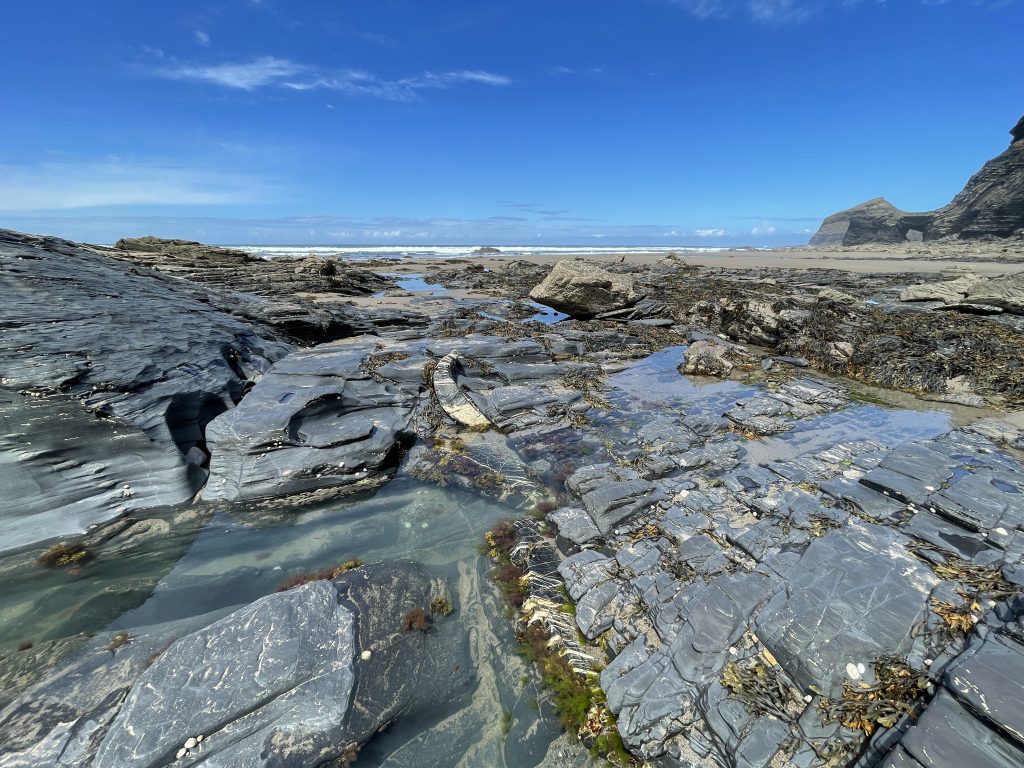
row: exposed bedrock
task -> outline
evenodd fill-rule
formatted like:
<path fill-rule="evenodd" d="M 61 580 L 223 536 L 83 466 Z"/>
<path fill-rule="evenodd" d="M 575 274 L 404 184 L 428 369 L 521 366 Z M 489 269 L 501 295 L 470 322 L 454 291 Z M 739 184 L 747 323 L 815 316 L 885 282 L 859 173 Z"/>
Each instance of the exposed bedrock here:
<path fill-rule="evenodd" d="M 653 460 L 663 456 L 685 471 L 647 482 L 600 465 L 581 470 L 566 483 L 581 505 L 549 514 L 569 555 L 558 567 L 574 606 L 578 632 L 611 656 L 599 678 L 625 743 L 634 753 L 664 766 L 905 766 L 1018 765 L 1024 742 L 1016 701 L 1024 675 L 1021 617 L 1024 613 L 1024 475 L 1019 464 L 976 431 L 962 430 L 889 449 L 874 441 L 850 441 L 761 461 L 715 448 L 735 442 L 724 427 L 668 418 L 636 434 Z M 748 432 L 775 399 L 790 406 L 775 418 L 801 419 L 843 406 L 843 393 L 806 379 L 787 391 L 746 398 L 727 417 Z M 634 499 L 601 528 L 594 511 L 616 508 L 607 499 Z M 553 552 L 552 543 L 538 540 L 532 547 Z M 568 541 L 595 547 L 580 551 Z"/>
<path fill-rule="evenodd" d="M 1012 141 L 1008 149 L 982 167 L 948 205 L 935 211 L 924 213 L 909 213 L 898 209 L 883 198 L 874 199 L 827 217 L 810 241 L 811 246 L 842 245 L 846 246 L 870 243 L 896 243 L 911 240 L 933 240 L 953 236 L 965 239 L 985 237 L 1007 238 L 1019 234 L 1024 225 L 1024 133 L 1021 128 L 1023 117 L 1011 131 Z"/>
<path fill-rule="evenodd" d="M 402 445 L 413 437 L 409 425 L 422 388 L 417 381 L 406 387 L 371 376 L 364 368 L 365 360 L 378 348 L 377 340 L 362 338 L 327 344 L 295 352 L 274 365 L 249 392 L 237 407 L 215 419 L 207 428 L 207 438 L 211 451 L 210 478 L 202 497 L 207 500 L 242 500 L 315 493 L 320 497 L 354 484 L 361 486 L 380 481 L 381 475 L 397 467 Z"/>
<path fill-rule="evenodd" d="M 643 296 L 635 290 L 631 275 L 610 272 L 592 263 L 575 259 L 566 259 L 558 262 L 543 280 L 530 291 L 530 297 L 536 301 L 577 318 L 588 318 L 603 313 L 621 309 L 636 303 Z"/>
<path fill-rule="evenodd" d="M 299 344 L 313 344 L 381 330 L 426 325 L 427 318 L 414 312 L 391 309 L 365 308 L 357 310 L 345 301 L 345 297 L 364 296 L 384 290 L 391 285 L 390 281 L 374 272 L 347 262 L 311 255 L 301 259 L 279 258 L 267 260 L 238 250 L 179 240 L 148 237 L 120 239 L 113 249 L 102 251 L 113 257 L 148 267 L 181 280 L 204 285 L 212 291 L 236 296 L 240 292 L 249 298 L 239 303 L 228 303 L 223 307 L 228 311 L 265 326 Z"/>
<path fill-rule="evenodd" d="M 429 606 L 433 597 L 446 595 L 446 587 L 417 564 L 402 561 L 365 566 L 331 581 L 318 581 L 286 592 L 270 595 L 210 623 L 202 617 L 157 627 L 106 647 L 97 643 L 68 666 L 19 697 L 0 714 L 0 764 L 6 768 L 48 766 L 157 768 L 165 765 L 272 766 L 347 764 L 379 729 L 400 717 L 427 718 L 472 691 L 455 663 L 466 640 L 445 632 L 443 622 L 432 634 L 403 630 L 403 615 L 412 608 Z"/>
<path fill-rule="evenodd" d="M 226 297 L 210 294 L 197 286 L 114 260 L 64 240 L 29 236 L 0 230 L 0 289 L 5 297 L 0 312 L 5 341 L 0 350 L 5 411 L 0 512 L 0 547 L 6 549 L 82 530 L 87 526 L 126 512 L 186 501 L 204 484 L 208 457 L 204 433 L 208 421 L 235 406 L 246 386 L 292 349 L 262 332 L 258 326 L 229 315 L 217 305 L 230 303 Z M 40 416 L 35 422 L 16 417 L 28 397 Z"/>

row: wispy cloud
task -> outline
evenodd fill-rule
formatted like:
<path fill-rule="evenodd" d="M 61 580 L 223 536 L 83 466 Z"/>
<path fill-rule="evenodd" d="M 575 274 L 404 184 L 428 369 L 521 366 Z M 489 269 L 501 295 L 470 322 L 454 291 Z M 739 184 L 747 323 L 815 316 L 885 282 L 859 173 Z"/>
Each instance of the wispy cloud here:
<path fill-rule="evenodd" d="M 678 7 L 697 19 L 745 18 L 767 26 L 778 26 L 802 23 L 820 14 L 866 7 L 884 8 L 887 0 L 654 0 L 662 3 Z M 920 0 L 921 6 L 936 6 L 959 2 L 986 9 L 999 7 L 1018 0 Z"/>
<path fill-rule="evenodd" d="M 726 235 L 726 230 L 719 228 L 698 228 L 693 231 L 693 234 L 698 237 L 703 238 L 722 237 Z"/>
<path fill-rule="evenodd" d="M 621 245 L 666 245 L 666 232 L 677 231 L 670 242 L 675 245 L 703 245 L 750 244 L 751 233 L 744 231 L 692 240 L 692 230 L 660 224 L 589 224 L 496 216 L 483 218 L 423 217 L 382 216 L 365 218 L 333 216 L 308 216 L 271 219 L 252 219 L 208 217 L 185 217 L 172 215 L 124 216 L 67 213 L 59 215 L 4 215 L 4 225 L 28 231 L 43 232 L 91 242 L 112 242 L 121 236 L 147 234 L 195 239 L 216 243 L 314 244 L 375 242 L 382 244 L 438 243 L 443 244 L 521 244 L 529 242 L 575 245 L 586 243 Z M 780 230 L 756 235 L 756 244 L 793 244 L 806 242 L 807 234 L 792 230 Z"/>
<path fill-rule="evenodd" d="M 155 70 L 157 75 L 174 80 L 191 80 L 210 83 L 226 87 L 250 91 L 263 87 L 282 84 L 286 79 L 297 76 L 305 71 L 305 67 L 288 60 L 268 56 L 258 58 L 248 62 L 207 65 L 176 65 Z"/>
<path fill-rule="evenodd" d="M 208 33 L 202 30 L 195 30 L 194 34 L 194 38 L 197 44 L 203 47 L 209 47 L 211 43 L 211 39 Z"/>
<path fill-rule="evenodd" d="M 108 206 L 158 205 L 163 206 L 194 205 L 225 205 L 259 202 L 266 186 L 251 175 L 215 171 L 208 168 L 151 160 L 103 158 L 99 159 L 59 159 L 31 165 L 0 165 L 4 182 L 0 187 L 0 211 L 64 210 Z"/>
<path fill-rule="evenodd" d="M 755 236 L 759 236 L 772 235 L 776 233 L 777 229 L 772 223 L 767 220 L 763 220 L 751 230 L 751 234 Z"/>
<path fill-rule="evenodd" d="M 331 90 L 351 95 L 368 96 L 394 101 L 413 101 L 421 91 L 446 89 L 465 84 L 474 84 L 494 87 L 510 85 L 512 81 L 509 77 L 484 70 L 467 69 L 436 72 L 428 71 L 419 75 L 395 79 L 388 79 L 362 69 L 350 69 L 334 72 L 322 72 L 313 67 L 286 59 L 267 56 L 244 62 L 209 64 L 174 64 L 156 69 L 154 74 L 172 80 L 188 80 L 208 83 L 238 90 L 253 91 L 263 88 L 279 88 L 297 91 L 318 90 Z"/>

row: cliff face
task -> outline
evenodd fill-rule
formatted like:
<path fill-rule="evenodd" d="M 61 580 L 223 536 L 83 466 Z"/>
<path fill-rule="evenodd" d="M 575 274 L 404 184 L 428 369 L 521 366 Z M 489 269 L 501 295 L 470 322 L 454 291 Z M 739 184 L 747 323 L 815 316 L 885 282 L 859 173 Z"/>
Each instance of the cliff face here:
<path fill-rule="evenodd" d="M 894 243 L 917 240 L 932 240 L 952 236 L 964 238 L 995 237 L 1010 237 L 1024 226 L 1024 116 L 1011 131 L 1012 141 L 1008 149 L 984 165 L 949 204 L 935 211 L 923 213 L 909 213 L 896 208 L 883 198 L 877 198 L 827 217 L 810 241 L 811 246 L 836 245 L 858 245 L 868 243 Z"/>

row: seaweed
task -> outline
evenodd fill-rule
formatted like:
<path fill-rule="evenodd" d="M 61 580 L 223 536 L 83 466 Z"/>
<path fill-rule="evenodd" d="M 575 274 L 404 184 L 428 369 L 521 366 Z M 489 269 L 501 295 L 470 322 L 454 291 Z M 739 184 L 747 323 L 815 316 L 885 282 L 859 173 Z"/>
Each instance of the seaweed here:
<path fill-rule="evenodd" d="M 50 547 L 37 558 L 37 563 L 42 566 L 50 568 L 62 568 L 81 563 L 92 558 L 93 554 L 81 543 L 68 544 L 61 542 Z"/>
<path fill-rule="evenodd" d="M 913 669 L 901 657 L 885 656 L 874 661 L 875 683 L 844 681 L 842 698 L 838 701 L 826 698 L 817 704 L 824 724 L 838 723 L 848 728 L 860 731 L 869 737 L 877 728 L 891 728 L 904 715 L 915 717 L 919 712 L 924 699 L 928 692 L 929 681 L 926 675 Z"/>
<path fill-rule="evenodd" d="M 433 598 L 430 604 L 430 613 L 433 615 L 447 616 L 454 612 L 454 607 L 450 599 L 444 596 L 438 596 Z"/>
<path fill-rule="evenodd" d="M 416 631 L 426 633 L 432 629 L 432 620 L 425 610 L 421 607 L 416 607 L 407 611 L 402 618 L 401 626 L 402 632 L 407 632 Z"/>
<path fill-rule="evenodd" d="M 738 699 L 751 714 L 758 716 L 769 715 L 787 722 L 794 722 L 802 707 L 799 694 L 795 690 L 782 676 L 781 669 L 766 650 L 747 659 L 727 663 L 721 675 L 721 683 L 734 697 Z"/>
<path fill-rule="evenodd" d="M 292 575 L 280 583 L 276 589 L 277 592 L 283 592 L 308 583 L 321 580 L 330 580 L 362 566 L 364 562 L 358 558 L 353 558 L 338 565 L 312 572 L 303 572 Z"/>

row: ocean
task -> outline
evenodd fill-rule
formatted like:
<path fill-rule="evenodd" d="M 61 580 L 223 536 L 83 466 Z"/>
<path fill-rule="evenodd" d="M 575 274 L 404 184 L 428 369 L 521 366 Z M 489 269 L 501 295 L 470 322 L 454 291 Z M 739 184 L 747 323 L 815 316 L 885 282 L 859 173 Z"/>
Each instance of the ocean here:
<path fill-rule="evenodd" d="M 473 253 L 481 246 L 469 245 L 425 246 L 419 245 L 393 245 L 385 246 L 363 245 L 261 245 L 240 244 L 228 246 L 265 258 L 300 258 L 311 255 L 351 260 L 392 259 L 400 260 L 421 258 L 426 259 L 463 258 L 479 255 Z M 628 253 L 710 253 L 729 250 L 723 247 L 611 246 L 563 246 L 511 245 L 507 246 L 493 246 L 500 249 L 499 255 L 517 257 L 540 255 L 568 256 L 606 253 L 613 254 Z"/>

